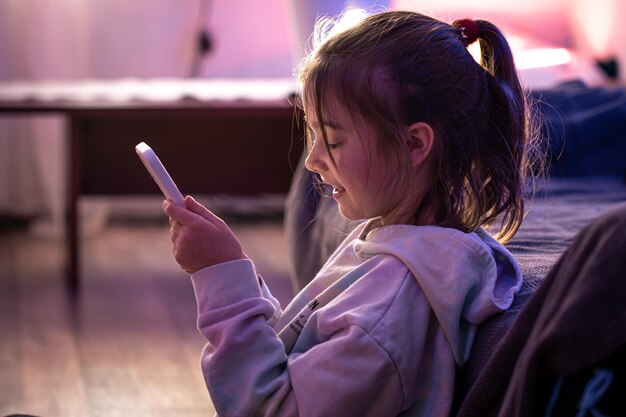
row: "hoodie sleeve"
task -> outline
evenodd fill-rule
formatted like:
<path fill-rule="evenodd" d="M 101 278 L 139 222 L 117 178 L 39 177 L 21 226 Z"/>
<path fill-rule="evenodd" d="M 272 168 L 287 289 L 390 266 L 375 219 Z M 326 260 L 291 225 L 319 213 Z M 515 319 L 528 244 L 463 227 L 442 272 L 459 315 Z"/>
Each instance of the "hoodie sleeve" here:
<path fill-rule="evenodd" d="M 274 330 L 268 323 L 275 311 L 272 303 L 263 297 L 252 263 L 248 261 L 234 261 L 207 268 L 193 275 L 192 279 L 198 303 L 198 327 L 209 342 L 202 354 L 201 364 L 207 386 L 217 413 L 222 417 L 235 416 L 374 416 L 397 415 L 403 403 L 401 381 L 396 367 L 383 348 L 358 326 L 348 326 L 339 330 L 326 341 L 302 353 L 285 354 L 284 346 Z"/>
<path fill-rule="evenodd" d="M 282 313 L 282 309 L 280 303 L 271 293 L 268 287 L 262 277 L 258 275 L 259 284 L 261 292 L 262 297 L 267 300 L 271 302 L 274 308 L 274 312 L 271 318 L 267 322 L 270 326 L 274 325 Z"/>

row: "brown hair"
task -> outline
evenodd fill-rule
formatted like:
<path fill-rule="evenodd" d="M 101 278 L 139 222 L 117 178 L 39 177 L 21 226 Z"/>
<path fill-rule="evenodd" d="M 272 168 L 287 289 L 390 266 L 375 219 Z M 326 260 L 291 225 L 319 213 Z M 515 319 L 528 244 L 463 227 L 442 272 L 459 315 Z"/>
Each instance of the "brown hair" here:
<path fill-rule="evenodd" d="M 522 221 L 524 209 L 523 191 L 530 130 L 528 105 L 517 75 L 509 45 L 499 29 L 488 21 L 476 20 L 482 57 L 479 65 L 467 50 L 461 29 L 447 23 L 414 12 L 402 11 L 389 11 L 368 16 L 356 26 L 329 37 L 306 57 L 299 68 L 299 77 L 305 102 L 311 103 L 320 123 L 324 141 L 329 150 L 324 125 L 324 104 L 330 97 L 368 123 L 379 139 L 379 150 L 387 155 L 402 148 L 399 132 L 410 124 L 419 121 L 428 123 L 435 132 L 436 140 L 430 157 L 436 176 L 426 196 L 416 210 L 416 219 L 427 206 L 434 211 L 436 224 L 469 232 L 502 220 L 497 238 L 507 242 L 517 231 Z"/>

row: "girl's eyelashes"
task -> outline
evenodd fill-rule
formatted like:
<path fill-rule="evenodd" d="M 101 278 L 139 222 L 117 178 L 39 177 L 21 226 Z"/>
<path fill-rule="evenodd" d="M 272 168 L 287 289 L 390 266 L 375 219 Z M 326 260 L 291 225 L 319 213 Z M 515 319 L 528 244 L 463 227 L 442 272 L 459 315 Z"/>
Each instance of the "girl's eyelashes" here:
<path fill-rule="evenodd" d="M 309 137 L 312 143 L 316 142 L 317 138 L 317 134 L 316 134 L 314 129 L 310 127 L 309 127 L 308 131 L 309 133 Z"/>
<path fill-rule="evenodd" d="M 317 137 L 315 130 L 311 127 L 309 126 L 307 127 L 309 143 L 311 144 L 311 146 L 316 143 Z M 336 141 L 338 140 L 333 141 L 332 134 L 328 139 L 328 143 L 329 149 L 333 150 L 338 148 L 342 145 L 342 141 Z"/>

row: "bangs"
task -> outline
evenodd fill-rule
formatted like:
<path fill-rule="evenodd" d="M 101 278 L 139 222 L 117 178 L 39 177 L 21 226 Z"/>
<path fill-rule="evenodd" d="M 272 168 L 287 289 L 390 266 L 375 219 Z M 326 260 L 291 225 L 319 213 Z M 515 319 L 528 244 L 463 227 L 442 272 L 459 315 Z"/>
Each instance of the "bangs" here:
<path fill-rule="evenodd" d="M 349 60 L 339 55 L 334 54 L 318 55 L 304 66 L 300 77 L 302 88 L 302 103 L 306 114 L 315 114 L 319 123 L 323 138 L 327 143 L 326 124 L 327 117 L 335 113 L 337 105 L 345 110 L 350 116 L 354 125 L 358 128 L 373 131 L 378 139 L 378 148 L 380 152 L 388 153 L 399 145 L 398 134 L 405 124 L 398 109 L 397 88 L 383 65 L 372 66 L 371 62 L 353 57 Z"/>

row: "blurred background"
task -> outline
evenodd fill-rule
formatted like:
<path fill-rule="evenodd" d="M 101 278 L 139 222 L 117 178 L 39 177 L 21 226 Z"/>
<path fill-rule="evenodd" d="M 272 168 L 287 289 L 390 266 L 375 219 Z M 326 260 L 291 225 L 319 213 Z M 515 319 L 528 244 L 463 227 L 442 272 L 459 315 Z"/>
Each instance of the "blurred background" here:
<path fill-rule="evenodd" d="M 2 0 L 0 8 L 0 100 L 56 99 L 99 100 L 133 100 L 132 83 L 141 84 L 141 80 L 291 79 L 294 64 L 302 55 L 317 13 L 335 15 L 347 6 L 373 8 L 403 8 L 417 10 L 448 20 L 464 16 L 490 18 L 506 30 L 517 53 L 517 60 L 529 88 L 546 87 L 567 79 L 581 79 L 593 83 L 607 81 L 597 71 L 600 62 L 615 76 L 619 63 L 626 59 L 626 36 L 618 23 L 626 14 L 626 5 L 616 0 L 529 0 L 521 4 L 515 1 L 457 0 L 342 1 L 320 0 L 299 1 L 277 0 L 258 2 L 251 0 L 220 1 L 204 0 L 180 2 L 165 0 L 111 1 L 53 0 L 30 1 Z M 39 232 L 57 235 L 62 221 L 67 129 L 63 115 L 32 115 L 28 117 L 0 114 L 0 213 L 36 217 L 40 220 L 36 226 Z M 107 81 L 111 84 L 85 85 L 85 80 Z M 150 100 L 163 99 L 153 85 Z M 166 100 L 176 99 L 176 94 L 165 91 Z M 105 210 L 101 207 L 89 210 L 95 216 Z"/>
<path fill-rule="evenodd" d="M 0 100 L 44 100 L 67 99 L 99 101 L 133 99 L 133 82 L 141 87 L 142 80 L 291 79 L 294 65 L 302 55 L 317 13 L 335 15 L 346 7 L 399 8 L 418 10 L 448 20 L 464 16 L 492 19 L 506 30 L 517 53 L 517 63 L 529 88 L 546 87 L 567 79 L 581 79 L 593 83 L 606 81 L 598 71 L 597 63 L 603 63 L 615 77 L 619 63 L 626 58 L 626 36 L 617 22 L 626 15 L 626 5 L 616 0 L 529 0 L 521 4 L 515 1 L 458 0 L 436 1 L 412 0 L 378 1 L 276 0 L 261 2 L 250 0 L 221 1 L 203 0 L 180 2 L 165 0 L 112 1 L 50 0 L 33 1 L 3 0 L 0 7 Z M 63 115 L 37 115 L 12 117 L 0 113 L 0 213 L 36 217 L 33 229 L 40 234 L 59 236 L 63 220 L 67 128 Z M 157 88 L 172 88 L 170 83 L 150 86 L 149 100 L 176 99 L 176 92 L 159 96 Z M 87 210 L 94 219 L 92 228 L 101 225 L 106 209 L 101 203 Z M 107 84 L 84 85 L 86 80 L 111 82 Z M 2 91 L 12 87 L 12 94 L 2 96 Z"/>

